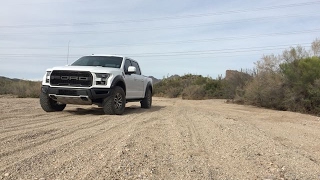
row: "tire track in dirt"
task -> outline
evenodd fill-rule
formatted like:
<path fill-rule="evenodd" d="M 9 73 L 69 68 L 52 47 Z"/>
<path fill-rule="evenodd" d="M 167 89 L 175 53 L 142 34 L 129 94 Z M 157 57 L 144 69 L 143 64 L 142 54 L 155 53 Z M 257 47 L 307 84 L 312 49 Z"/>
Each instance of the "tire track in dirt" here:
<path fill-rule="evenodd" d="M 161 117 L 157 111 L 147 113 L 143 116 L 134 124 L 128 126 L 129 130 L 126 132 L 130 132 L 128 136 L 122 140 L 120 144 L 118 144 L 111 157 L 85 176 L 81 179 L 103 179 L 103 177 L 107 177 L 110 179 L 138 179 L 151 178 L 162 179 L 166 177 L 161 177 L 162 168 L 168 168 L 172 170 L 174 168 L 169 164 L 170 158 L 170 149 L 166 148 L 171 144 L 165 142 L 158 144 L 163 140 L 170 140 L 162 137 L 172 131 L 163 128 L 165 127 L 170 126 L 165 120 L 172 115 L 166 112 L 172 107 L 166 107 L 162 109 Z M 162 130 L 166 130 L 166 132 L 158 133 Z M 168 179 L 173 179 L 169 177 Z"/>
<path fill-rule="evenodd" d="M 320 146 L 320 118 L 296 113 L 268 110 L 246 106 L 227 104 L 222 100 L 191 101 L 178 99 L 155 98 L 153 102 L 153 108 L 148 110 L 141 109 L 138 105 L 128 104 L 124 116 L 103 116 L 98 108 L 79 106 L 68 106 L 65 111 L 56 113 L 45 113 L 40 109 L 38 99 L 30 99 L 0 98 L 0 155 L 0 179 L 132 179 L 320 179 L 320 154 L 318 150 Z"/>
<path fill-rule="evenodd" d="M 201 138 L 199 131 L 195 128 L 195 121 L 198 119 L 190 113 L 190 109 L 186 107 L 181 107 L 177 110 L 182 117 L 177 117 L 177 126 L 180 126 L 181 129 L 180 132 L 183 138 L 184 143 L 186 147 L 185 155 L 189 162 L 195 165 L 191 166 L 185 167 L 188 172 L 189 170 L 190 177 L 187 178 L 194 179 L 199 179 L 197 178 L 206 179 L 214 179 L 213 175 L 214 171 L 210 164 L 208 160 L 209 154 L 205 145 Z"/>
<path fill-rule="evenodd" d="M 50 166 L 50 160 L 57 156 L 65 161 L 58 163 L 60 164 L 55 165 L 55 172 L 61 172 L 56 174 L 52 172 L 51 168 L 48 172 L 42 173 L 44 175 L 36 178 L 41 178 L 46 177 L 50 179 L 54 176 L 64 176 L 65 171 L 58 169 L 69 169 L 68 176 L 72 176 L 73 170 L 78 164 L 73 162 L 81 162 L 81 167 L 84 166 L 86 162 L 90 163 L 90 161 L 82 161 L 80 158 L 84 156 L 84 151 L 86 151 L 90 157 L 93 151 L 97 145 L 98 147 L 100 142 L 106 139 L 106 133 L 112 131 L 117 131 L 118 128 L 126 124 L 130 121 L 134 119 L 130 118 L 131 119 L 123 119 L 119 121 L 120 123 L 105 130 L 103 130 L 105 126 L 93 127 L 96 129 L 100 129 L 96 133 L 92 133 L 72 141 L 66 144 L 61 145 L 53 148 L 52 152 L 42 152 L 31 157 L 18 164 L 28 164 L 23 166 L 23 168 L 18 169 L 25 174 L 34 172 L 34 169 L 32 170 L 36 163 L 33 162 L 36 162 L 45 166 Z M 26 179 L 35 178 L 30 175 L 24 175 Z M 87 129 L 90 133 L 93 130 Z M 114 135 L 119 136 L 119 132 Z M 92 147 L 92 141 L 95 142 Z M 45 161 L 40 160 L 45 158 Z M 70 168 L 70 165 L 75 166 Z M 107 123 L 111 121 L 111 120 L 105 122 Z M 88 172 L 88 169 L 84 170 Z M 13 170 L 11 167 L 11 172 Z"/>
<path fill-rule="evenodd" d="M 63 115 L 65 116 L 60 116 L 52 118 L 49 118 L 53 116 L 48 116 L 48 118 L 38 120 L 36 121 L 38 122 L 32 121 L 36 123 L 28 123 L 21 125 L 20 125 L 13 127 L 9 127 L 10 130 L 5 130 L 1 132 L 1 136 L 6 136 L 1 138 L 0 137 L 0 141 L 4 141 L 7 139 L 9 139 L 18 135 L 22 133 L 27 133 L 31 130 L 33 131 L 40 128 L 44 128 L 49 126 L 50 125 L 55 125 L 59 127 L 58 124 L 65 124 L 66 121 L 65 118 L 73 116 L 71 115 Z M 5 128 L 3 129 L 7 129 L 9 128 Z M 60 119 L 62 120 L 57 120 Z M 74 121 L 76 121 L 75 119 Z"/>
<path fill-rule="evenodd" d="M 123 143 L 129 136 L 133 131 L 133 128 L 139 124 L 140 118 L 144 119 L 145 113 L 144 113 L 133 116 L 135 117 L 129 117 L 125 118 L 124 122 L 117 125 L 105 132 L 100 136 L 95 138 L 95 143 L 89 148 L 84 149 L 81 154 L 66 161 L 61 165 L 60 165 L 59 169 L 65 169 L 67 166 L 73 170 L 68 172 L 68 176 L 70 176 L 76 179 L 89 179 L 88 174 L 95 170 L 104 166 L 106 162 L 112 161 L 113 157 L 118 155 L 121 147 Z M 92 167 L 92 161 L 96 162 Z M 56 177 L 56 175 L 52 175 L 48 177 Z M 97 174 L 92 177 L 97 178 Z M 94 154 L 91 152 L 96 152 Z M 58 177 L 62 175 L 60 174 Z"/>
<path fill-rule="evenodd" d="M 78 119 L 73 119 L 73 116 L 81 114 L 74 110 L 72 111 L 67 109 L 66 112 L 56 112 L 48 113 L 42 112 L 42 109 L 40 113 L 45 113 L 43 118 L 37 119 L 33 119 L 33 117 L 32 116 L 33 121 L 29 121 L 35 123 L 28 123 L 25 122 L 25 118 L 22 118 L 19 114 L 18 118 L 16 114 L 15 119 L 19 119 L 23 120 L 23 124 L 7 127 L 3 127 L 4 131 L 3 129 L 0 134 L 4 134 L 8 136 L 5 137 L 11 137 L 7 135 L 11 133 L 12 131 L 15 136 L 14 132 L 18 130 L 18 133 L 23 130 L 28 130 L 32 129 L 33 130 L 37 128 L 47 127 L 50 125 L 54 125 L 58 126 L 58 124 L 62 124 L 65 125 L 65 123 L 77 123 Z M 87 109 L 88 113 L 89 112 L 93 111 L 91 109 Z M 7 129 L 9 128 L 12 130 L 4 130 Z"/>
<path fill-rule="evenodd" d="M 0 158 L 3 159 L 5 160 L 3 161 L 7 161 L 6 157 L 7 157 L 14 154 L 18 152 L 20 152 L 21 155 L 24 156 L 23 154 L 28 154 L 28 152 L 21 152 L 24 151 L 33 151 L 33 150 L 38 148 L 38 146 L 44 145 L 44 144 L 54 140 L 61 139 L 65 137 L 70 137 L 70 135 L 78 131 L 79 131 L 97 126 L 101 125 L 101 124 L 105 123 L 105 120 L 98 120 L 100 121 L 93 122 L 91 121 L 80 125 L 61 133 L 62 134 L 56 134 L 56 136 L 52 136 L 43 140 L 37 141 L 39 142 L 34 142 L 31 144 L 20 145 L 13 149 L 10 149 L 7 151 L 0 153 Z M 15 159 L 20 159 L 19 157 L 15 157 Z M 11 161 L 13 160 L 8 160 Z"/>
<path fill-rule="evenodd" d="M 222 138 L 216 141 L 218 147 L 229 147 L 229 149 L 223 149 L 223 153 L 217 153 L 221 154 L 224 160 L 217 159 L 211 160 L 211 163 L 224 164 L 225 160 L 229 162 L 229 167 L 225 169 L 218 166 L 217 167 L 224 172 L 236 172 L 238 178 L 242 179 L 249 176 L 247 174 L 260 174 L 250 178 L 267 179 L 280 179 L 285 177 L 288 179 L 294 179 L 298 177 L 302 177 L 307 174 L 306 172 L 311 170 L 312 172 L 320 174 L 319 170 L 306 168 L 295 169 L 297 160 L 301 164 L 306 164 L 301 167 L 315 167 L 309 159 L 317 160 L 315 158 L 310 156 L 310 152 L 304 154 L 309 154 L 306 159 L 301 156 L 301 147 L 295 151 L 291 150 L 295 145 L 284 146 L 280 143 L 274 140 L 274 135 L 264 128 L 258 125 L 268 123 L 263 117 L 262 121 L 258 120 L 263 112 L 263 109 L 255 108 L 257 110 L 252 112 L 241 110 L 241 113 L 225 113 L 224 108 L 218 108 L 214 114 L 218 113 L 222 117 L 218 118 L 210 118 L 211 112 L 200 110 L 204 108 L 197 108 L 193 114 L 195 117 L 197 112 L 202 122 L 208 121 L 208 122 L 212 121 L 217 124 L 222 134 L 217 136 Z M 217 178 L 228 177 L 235 177 L 235 174 L 217 173 L 220 174 Z M 283 164 L 288 163 L 289 161 L 291 165 L 296 164 L 289 168 Z M 295 175 L 298 170 L 302 174 L 299 176 Z M 209 149 L 214 149 L 220 151 L 219 148 L 209 147 Z M 238 171 L 231 170 L 237 167 Z M 270 129 L 273 129 L 272 124 L 270 124 Z M 208 123 L 208 127 L 214 127 Z M 292 159 L 291 156 L 296 157 L 296 159 Z M 249 119 L 251 115 L 254 119 Z M 269 112 L 273 110 L 265 110 Z M 286 155 L 282 153 L 286 151 Z M 237 112 L 240 112 L 236 109 Z"/>
<path fill-rule="evenodd" d="M 52 116 L 48 115 L 38 116 L 40 117 L 44 117 L 39 119 L 39 118 L 32 116 L 24 116 L 14 117 L 18 119 L 24 119 L 22 120 L 28 119 L 32 119 L 32 121 L 24 121 L 20 123 L 15 123 L 15 124 L 11 126 L 5 127 L 4 128 L 9 130 L 5 130 L 1 132 L 3 133 L 6 133 L 12 131 L 17 131 L 25 129 L 32 127 L 37 127 L 33 125 L 40 124 L 45 124 L 41 126 L 43 126 L 50 125 L 50 121 L 49 123 L 48 120 L 52 120 L 52 122 L 63 122 L 63 120 L 62 118 L 64 118 L 72 116 L 72 114 L 67 114 L 61 115 L 61 114 L 57 116 L 57 113 L 50 113 L 51 115 Z M 56 119 L 62 119 L 62 120 L 58 120 Z M 22 127 L 22 129 L 20 129 L 18 128 Z M 10 120 L 9 118 L 8 120 Z"/>

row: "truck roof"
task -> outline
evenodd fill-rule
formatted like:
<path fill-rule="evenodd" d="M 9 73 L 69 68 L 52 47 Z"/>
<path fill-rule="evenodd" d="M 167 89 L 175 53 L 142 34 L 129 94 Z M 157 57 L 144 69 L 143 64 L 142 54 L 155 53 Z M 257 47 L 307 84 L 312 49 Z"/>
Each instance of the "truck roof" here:
<path fill-rule="evenodd" d="M 127 58 L 124 56 L 116 55 L 104 54 L 92 54 L 87 56 L 111 56 L 118 57 Z"/>
<path fill-rule="evenodd" d="M 111 57 L 109 56 L 117 57 L 121 57 L 125 59 L 129 59 L 133 61 L 137 62 L 137 61 L 129 57 L 118 55 L 112 55 L 108 54 L 110 55 L 106 54 L 92 54 L 87 56 L 106 56 Z"/>

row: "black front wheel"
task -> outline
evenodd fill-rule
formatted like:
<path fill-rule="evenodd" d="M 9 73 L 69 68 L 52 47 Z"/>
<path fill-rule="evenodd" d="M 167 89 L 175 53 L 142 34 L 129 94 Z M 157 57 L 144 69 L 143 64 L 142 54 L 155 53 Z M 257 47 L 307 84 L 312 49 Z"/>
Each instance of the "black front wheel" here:
<path fill-rule="evenodd" d="M 126 99 L 124 90 L 120 87 L 116 86 L 110 96 L 106 98 L 105 99 L 103 102 L 103 109 L 105 114 L 113 115 L 114 114 L 121 115 L 123 114 L 125 109 Z"/>
<path fill-rule="evenodd" d="M 42 92 L 41 91 L 40 98 L 40 104 L 43 110 L 47 112 L 63 111 L 65 109 L 66 105 L 67 104 L 62 104 L 57 102 L 57 101 L 52 100 L 48 95 Z"/>

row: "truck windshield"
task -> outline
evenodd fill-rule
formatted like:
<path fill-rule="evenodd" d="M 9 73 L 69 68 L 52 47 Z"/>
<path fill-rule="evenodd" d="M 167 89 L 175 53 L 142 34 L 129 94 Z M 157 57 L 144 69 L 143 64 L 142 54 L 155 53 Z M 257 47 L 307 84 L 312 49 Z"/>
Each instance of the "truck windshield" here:
<path fill-rule="evenodd" d="M 122 57 L 110 56 L 84 56 L 79 59 L 72 64 L 70 65 L 73 66 L 98 66 L 116 68 L 120 68 L 123 59 Z"/>

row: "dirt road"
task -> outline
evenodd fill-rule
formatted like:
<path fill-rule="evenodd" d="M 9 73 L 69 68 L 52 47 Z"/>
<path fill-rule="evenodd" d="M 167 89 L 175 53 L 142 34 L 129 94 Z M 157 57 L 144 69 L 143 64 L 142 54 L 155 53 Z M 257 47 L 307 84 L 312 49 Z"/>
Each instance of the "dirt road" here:
<path fill-rule="evenodd" d="M 93 106 L 81 106 L 69 105 L 63 112 L 51 113 L 44 113 L 40 107 L 37 99 L 22 99 L 1 97 L 0 105 L 0 179 L 132 179 L 320 179 L 320 118 L 297 113 L 276 111 L 240 105 L 228 104 L 221 100 L 190 101 L 177 99 L 154 98 L 153 108 L 149 110 L 141 109 L 138 103 L 128 103 L 125 115 L 119 116 L 112 116 L 104 115 L 102 110 Z"/>

